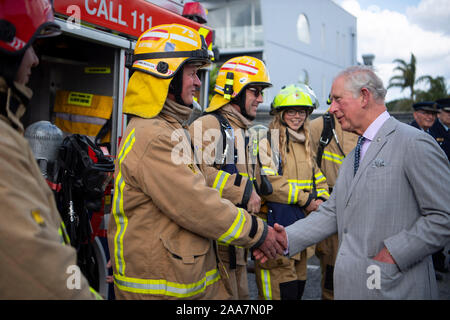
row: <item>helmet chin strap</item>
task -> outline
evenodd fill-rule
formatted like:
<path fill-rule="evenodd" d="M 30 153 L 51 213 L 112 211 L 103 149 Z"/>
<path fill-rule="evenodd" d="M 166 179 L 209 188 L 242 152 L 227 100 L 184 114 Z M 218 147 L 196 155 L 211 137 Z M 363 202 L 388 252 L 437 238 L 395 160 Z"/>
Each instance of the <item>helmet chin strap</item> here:
<path fill-rule="evenodd" d="M 181 93 L 182 95 L 183 81 L 183 73 L 184 67 L 177 71 L 169 86 L 169 93 L 173 94 L 175 98 L 175 102 L 179 103 L 178 104 L 186 106 L 193 109 L 193 105 L 191 104 L 188 105 L 183 99 Z"/>
<path fill-rule="evenodd" d="M 246 102 L 246 99 L 245 90 L 242 90 L 240 94 L 235 97 L 231 102 L 239 106 L 241 114 L 246 118 L 251 121 L 252 121 L 256 118 L 254 116 L 250 116 L 247 112 L 245 106 Z"/>

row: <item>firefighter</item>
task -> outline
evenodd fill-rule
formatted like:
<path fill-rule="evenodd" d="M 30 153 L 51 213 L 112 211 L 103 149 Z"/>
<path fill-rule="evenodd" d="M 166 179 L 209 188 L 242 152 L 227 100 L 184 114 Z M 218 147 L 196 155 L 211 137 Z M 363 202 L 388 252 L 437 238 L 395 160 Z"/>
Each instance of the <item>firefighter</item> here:
<path fill-rule="evenodd" d="M 450 98 L 440 99 L 435 101 L 438 105 L 439 112 L 437 116 L 438 118 L 434 123 L 430 130 L 438 143 L 446 154 L 448 159 L 450 160 L 450 129 L 449 131 L 450 123 Z"/>
<path fill-rule="evenodd" d="M 311 149 L 315 154 L 315 160 L 318 166 L 326 178 L 330 193 L 331 193 L 337 178 L 339 168 L 344 158 L 356 145 L 358 136 L 352 133 L 342 130 L 341 126 L 333 114 L 326 112 L 324 115 L 315 119 L 310 122 Z M 333 300 L 333 274 L 338 246 L 338 236 L 336 234 L 322 241 L 316 245 L 316 255 L 320 261 L 322 277 L 321 283 L 322 293 L 322 299 L 327 300 Z M 331 104 L 330 99 L 326 103 Z"/>
<path fill-rule="evenodd" d="M 259 213 L 261 200 L 253 185 L 254 177 L 248 152 L 248 145 L 249 135 L 247 130 L 252 124 L 259 104 L 263 102 L 262 90 L 271 86 L 268 73 L 263 62 L 257 58 L 246 56 L 231 58 L 223 64 L 217 76 L 214 95 L 209 106 L 206 110 L 207 114 L 197 119 L 190 127 L 190 133 L 194 143 L 194 149 L 198 151 L 197 157 L 201 162 L 200 168 L 205 176 L 208 185 L 218 190 L 222 198 L 228 199 L 237 206 L 243 208 L 252 213 Z M 223 242 L 218 242 L 218 253 L 227 273 L 222 276 L 225 286 L 235 300 L 249 299 L 247 272 L 247 250 L 242 247 L 229 245 Z"/>
<path fill-rule="evenodd" d="M 114 274 L 115 293 L 118 299 L 226 299 L 230 298 L 220 278 L 219 268 L 223 268 L 215 253 L 217 249 L 216 240 L 232 245 L 247 247 L 258 247 L 274 256 L 285 248 L 286 242 L 282 240 L 284 229 L 278 232 L 244 210 L 221 198 L 218 190 L 207 186 L 205 179 L 196 163 L 186 124 L 192 110 L 193 96 L 201 83 L 197 75 L 198 69 L 210 64 L 210 55 L 203 37 L 195 29 L 177 24 L 156 26 L 144 32 L 138 39 L 132 60 L 132 75 L 129 82 L 124 103 L 124 113 L 128 114 L 130 119 L 121 142 L 115 168 L 115 183 L 112 214 L 114 219 L 110 219 L 108 237 Z"/>
<path fill-rule="evenodd" d="M 0 141 L 0 201 L 2 205 L 2 222 L 0 226 L 0 299 L 92 299 L 100 297 L 90 286 L 76 265 L 77 259 L 75 250 L 71 246 L 51 191 L 43 177 L 28 143 L 23 136 L 24 129 L 20 120 L 32 95 L 31 91 L 26 85 L 31 74 L 31 69 L 40 63 L 31 44 L 37 38 L 53 36 L 60 34 L 59 26 L 54 22 L 52 4 L 47 0 L 0 0 L 0 130 L 2 139 Z"/>
<path fill-rule="evenodd" d="M 294 84 L 283 87 L 275 97 L 271 105 L 271 113 L 274 117 L 269 125 L 270 133 L 270 138 L 262 139 L 259 145 L 259 152 L 262 170 L 272 185 L 273 190 L 271 194 L 263 196 L 265 203 L 261 211 L 269 225 L 280 224 L 285 227 L 304 217 L 311 212 L 317 209 L 319 204 L 328 199 L 329 195 L 326 180 L 314 161 L 310 150 L 309 123 L 308 117 L 318 105 L 314 92 L 308 86 L 301 84 Z M 256 261 L 255 270 L 259 298 L 279 300 L 292 299 L 298 300 L 302 297 L 307 276 L 307 259 L 314 254 L 311 247 L 292 257 L 280 256 L 263 263 Z"/>

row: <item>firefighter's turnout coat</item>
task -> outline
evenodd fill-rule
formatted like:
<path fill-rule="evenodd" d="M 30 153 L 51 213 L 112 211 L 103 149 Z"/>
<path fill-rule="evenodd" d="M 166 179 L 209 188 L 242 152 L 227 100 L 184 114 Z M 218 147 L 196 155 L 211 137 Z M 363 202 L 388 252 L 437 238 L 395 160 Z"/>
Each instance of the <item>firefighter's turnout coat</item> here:
<path fill-rule="evenodd" d="M 246 208 L 248 202 L 253 189 L 253 173 L 248 152 L 248 138 L 247 129 L 252 123 L 228 104 L 214 112 L 220 113 L 230 126 L 233 140 L 228 156 L 223 154 L 225 148 L 220 121 L 215 115 L 208 114 L 197 119 L 190 127 L 190 133 L 193 140 L 197 156 L 200 161 L 200 168 L 205 176 L 207 185 L 217 189 L 221 197 L 229 200 L 239 207 Z M 247 277 L 247 250 L 242 247 L 230 247 L 227 243 L 218 242 L 219 257 L 226 267 L 227 274 L 223 276 L 226 285 L 235 299 L 249 299 Z"/>
<path fill-rule="evenodd" d="M 317 197 L 327 201 L 329 194 L 326 179 L 313 160 L 308 161 L 307 156 L 304 129 L 296 133 L 282 124 L 280 129 L 290 135 L 286 141 L 287 145 L 281 145 L 281 141 L 276 141 L 279 136 L 270 125 L 271 134 L 259 142 L 259 151 L 262 173 L 266 175 L 272 186 L 273 190 L 272 194 L 263 197 L 265 201 L 296 205 L 303 207 L 307 205 L 311 198 L 314 182 L 316 186 Z M 310 251 L 305 250 L 291 258 L 281 257 L 266 262 L 262 264 L 258 262 L 255 265 L 255 271 L 259 292 L 259 298 L 264 299 L 280 299 L 283 295 L 282 289 L 284 285 L 279 285 L 284 283 L 289 291 L 289 283 L 296 281 L 305 281 L 307 273 L 307 258 L 313 254 L 312 247 Z M 264 206 L 260 215 L 267 220 L 267 210 Z M 279 150 L 289 150 L 284 152 L 285 159 L 279 159 L 282 157 Z"/>
<path fill-rule="evenodd" d="M 146 118 L 134 117 L 130 120 L 119 148 L 115 171 L 115 187 L 113 207 L 113 216 L 110 220 L 108 238 L 112 259 L 116 297 L 120 299 L 227 299 L 229 296 L 220 280 L 219 265 L 216 253 L 217 248 L 213 239 L 232 245 L 251 247 L 260 245 L 267 235 L 267 227 L 263 221 L 252 217 L 244 210 L 236 207 L 229 201 L 221 198 L 218 190 L 208 187 L 204 177 L 195 162 L 191 144 L 187 137 L 189 132 L 182 126 L 188 118 L 191 110 L 168 99 L 160 113 L 155 118 Z"/>
<path fill-rule="evenodd" d="M 339 168 L 344 158 L 356 145 L 358 137 L 356 134 L 350 132 L 344 131 L 338 121 L 335 118 L 335 131 L 341 147 L 344 154 L 341 153 L 339 149 L 335 138 L 333 136 L 329 144 L 324 149 L 320 166 L 321 170 L 326 177 L 328 186 L 333 189 L 337 177 Z M 314 154 L 314 160 L 319 146 L 319 140 L 321 136 L 324 125 L 322 116 L 310 121 L 310 127 L 311 147 Z"/>
<path fill-rule="evenodd" d="M 25 110 L 20 98 L 9 89 L 4 80 L 0 78 L 1 113 L 0 118 L 0 198 L 2 223 L 0 223 L 0 299 L 92 299 L 99 296 L 90 288 L 88 283 L 77 267 L 76 251 L 71 247 L 51 190 L 45 181 L 27 141 L 23 136 L 23 127 L 20 121 L 20 109 Z M 26 87 L 16 84 L 17 89 L 24 97 L 31 98 L 32 92 Z"/>

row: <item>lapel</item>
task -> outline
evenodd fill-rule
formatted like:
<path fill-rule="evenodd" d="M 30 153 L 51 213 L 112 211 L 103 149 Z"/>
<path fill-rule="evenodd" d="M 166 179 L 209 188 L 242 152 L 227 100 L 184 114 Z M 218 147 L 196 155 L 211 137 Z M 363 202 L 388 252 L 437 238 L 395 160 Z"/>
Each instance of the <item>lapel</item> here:
<path fill-rule="evenodd" d="M 361 162 L 358 170 L 355 176 L 351 181 L 351 184 L 345 200 L 345 206 L 348 202 L 355 186 L 357 184 L 363 173 L 367 168 L 373 161 L 377 155 L 381 150 L 389 139 L 389 135 L 394 131 L 398 123 L 396 119 L 391 116 L 382 126 L 377 133 L 374 139 L 370 144 L 368 149 Z M 347 170 L 353 175 L 353 164 L 351 170 Z M 352 165 L 354 162 L 354 154 L 353 152 L 352 161 Z"/>

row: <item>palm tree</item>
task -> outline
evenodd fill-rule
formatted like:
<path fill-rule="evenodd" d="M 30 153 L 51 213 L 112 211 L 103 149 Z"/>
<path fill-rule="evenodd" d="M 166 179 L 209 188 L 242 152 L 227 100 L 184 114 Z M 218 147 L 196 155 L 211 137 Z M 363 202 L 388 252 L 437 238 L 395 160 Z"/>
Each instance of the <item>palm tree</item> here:
<path fill-rule="evenodd" d="M 402 92 L 406 88 L 410 88 L 410 99 L 414 100 L 415 95 L 414 86 L 416 82 L 416 59 L 413 53 L 411 53 L 411 58 L 409 63 L 408 63 L 401 59 L 396 59 L 392 62 L 399 64 L 394 68 L 394 72 L 398 71 L 401 73 L 390 78 L 389 82 L 388 89 L 392 87 L 400 87 Z"/>
<path fill-rule="evenodd" d="M 447 89 L 447 85 L 444 77 L 438 76 L 434 78 L 428 75 L 419 77 L 416 81 L 416 84 L 423 82 L 427 82 L 430 88 L 426 91 L 420 91 L 416 92 L 416 97 L 417 101 L 434 101 L 438 99 L 447 97 L 448 95 Z"/>

